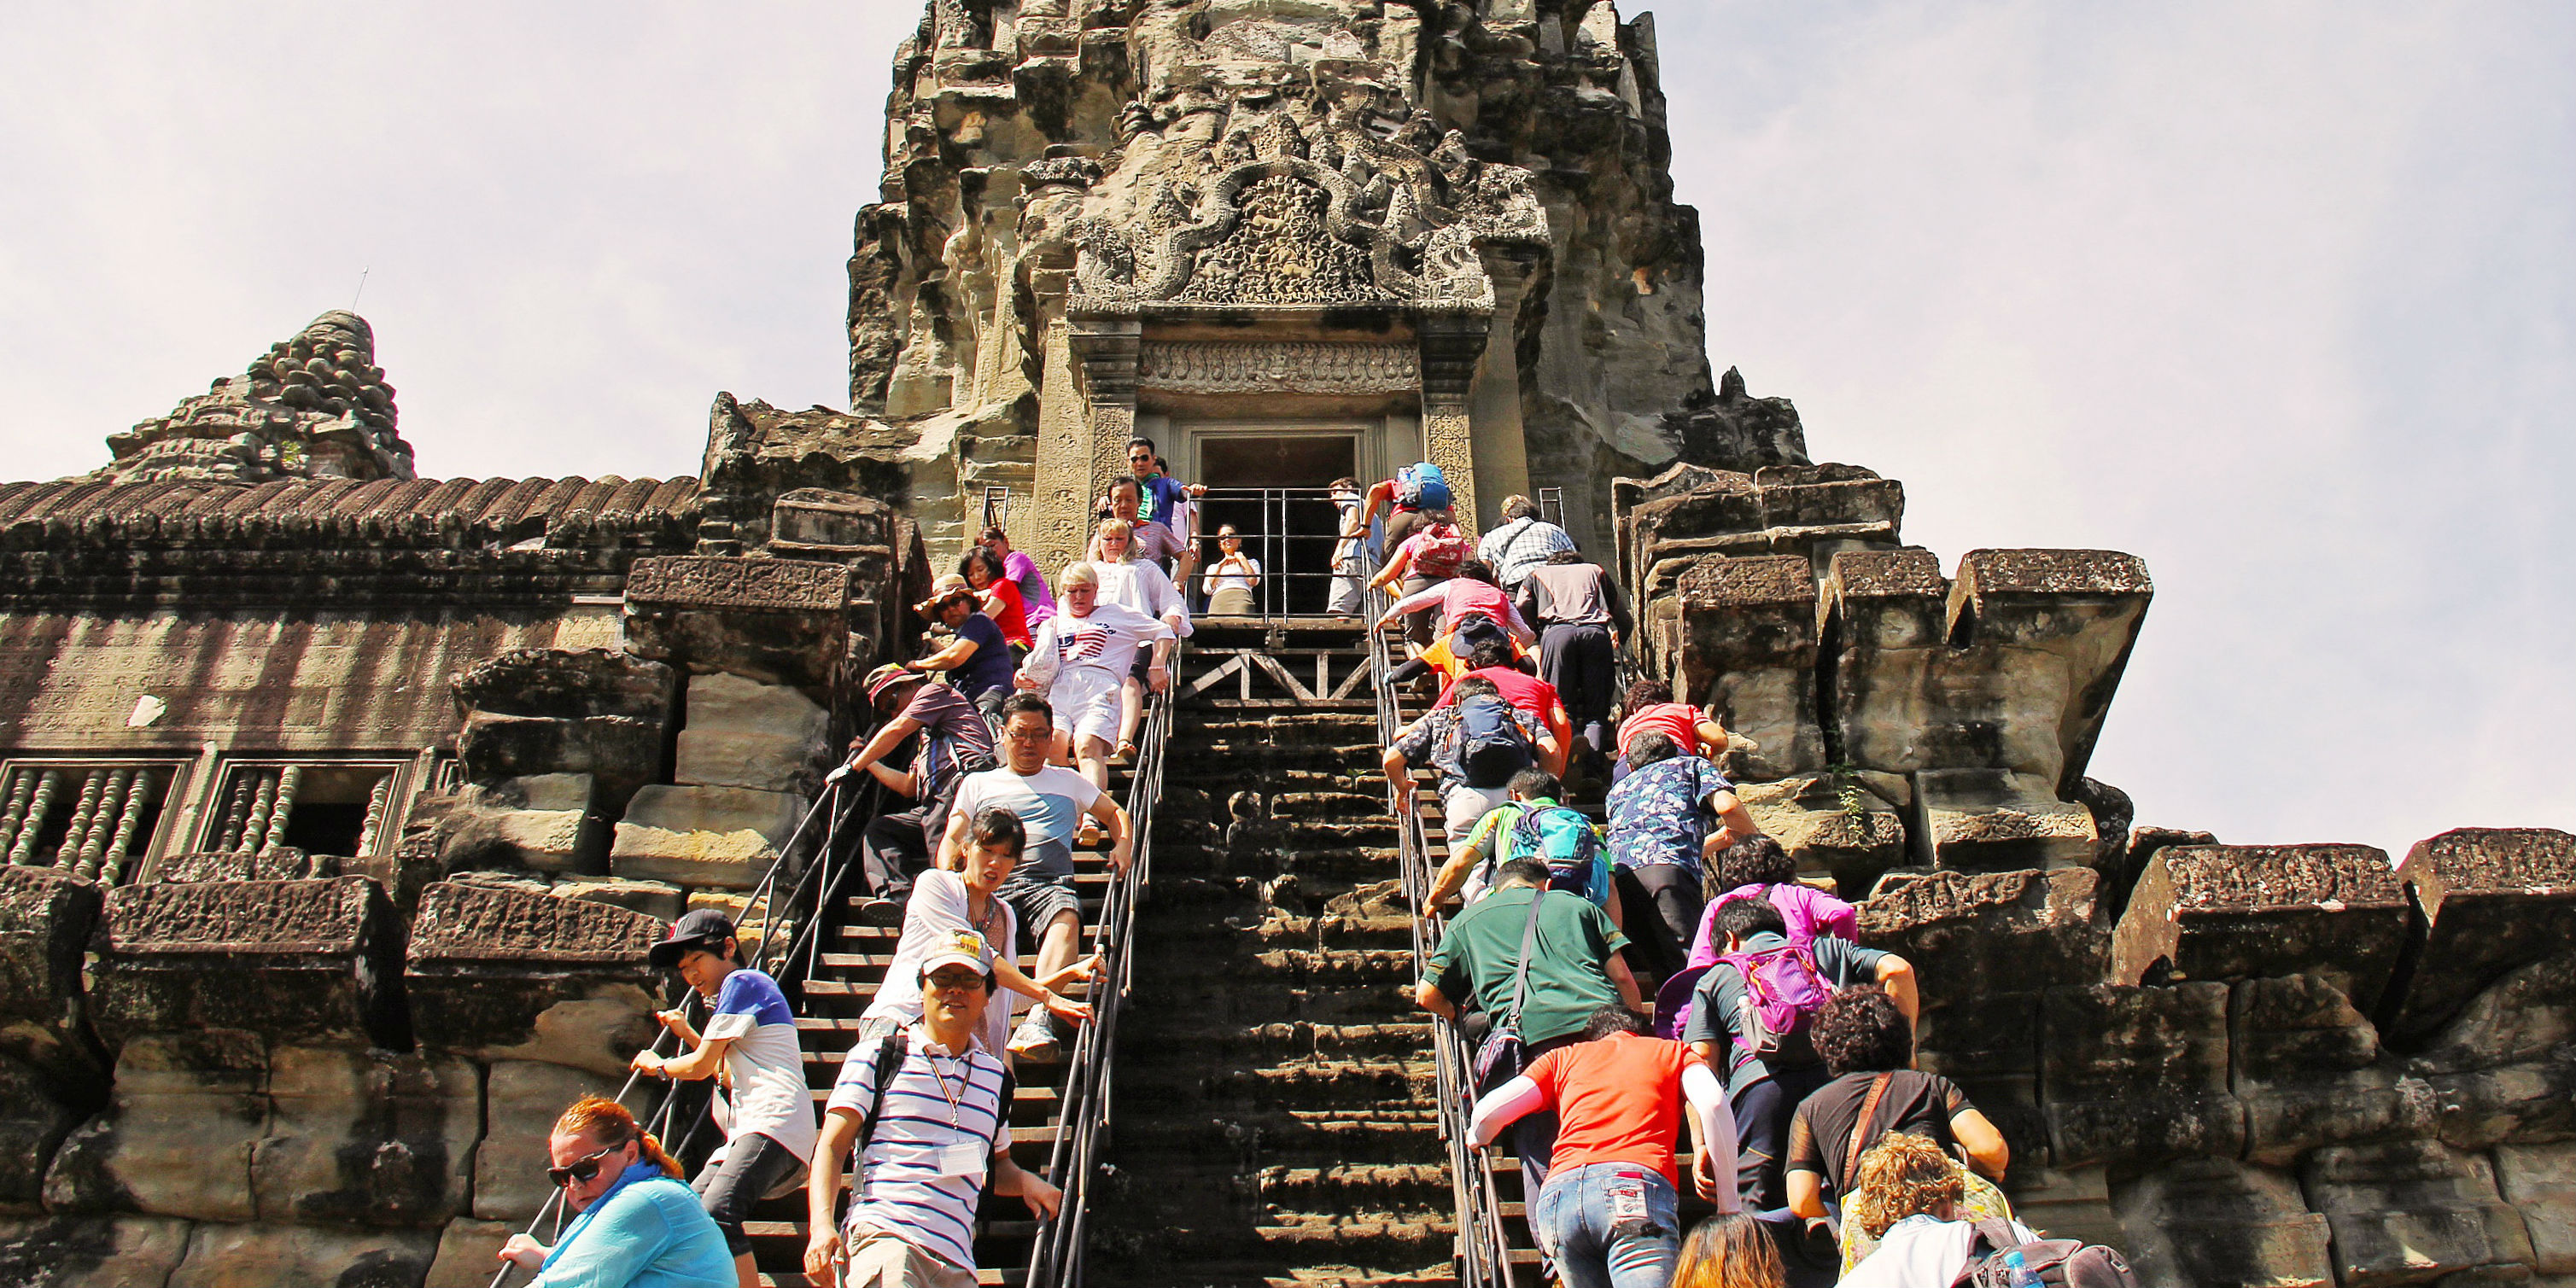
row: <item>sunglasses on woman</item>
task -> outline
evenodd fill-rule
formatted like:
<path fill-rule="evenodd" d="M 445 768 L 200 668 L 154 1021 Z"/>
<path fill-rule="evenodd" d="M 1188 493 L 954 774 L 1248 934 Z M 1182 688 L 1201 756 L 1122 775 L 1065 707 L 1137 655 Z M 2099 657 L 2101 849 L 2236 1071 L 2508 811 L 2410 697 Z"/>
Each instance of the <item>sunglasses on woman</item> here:
<path fill-rule="evenodd" d="M 546 1173 L 555 1187 L 562 1188 L 574 1182 L 587 1183 L 594 1179 L 601 1170 L 604 1157 L 622 1147 L 622 1143 L 606 1147 L 567 1166 L 546 1168 Z"/>

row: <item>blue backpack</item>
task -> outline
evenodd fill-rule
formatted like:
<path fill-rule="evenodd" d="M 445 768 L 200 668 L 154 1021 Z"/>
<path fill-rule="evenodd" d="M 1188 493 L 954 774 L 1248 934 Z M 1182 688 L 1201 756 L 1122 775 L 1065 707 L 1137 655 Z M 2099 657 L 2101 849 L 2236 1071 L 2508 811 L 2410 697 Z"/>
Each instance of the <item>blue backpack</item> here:
<path fill-rule="evenodd" d="M 1458 703 L 1459 764 L 1465 785 L 1486 791 L 1506 787 L 1514 775 L 1536 763 L 1534 749 L 1519 728 L 1513 707 L 1498 697 L 1482 695 Z"/>
<path fill-rule="evenodd" d="M 1441 468 L 1432 462 L 1424 461 L 1397 471 L 1394 499 L 1398 508 L 1412 510 L 1448 509 L 1452 504 L 1452 495 Z"/>
<path fill-rule="evenodd" d="M 1513 828 L 1513 855 L 1545 861 L 1551 873 L 1550 888 L 1574 892 L 1601 906 L 1607 902 L 1609 875 L 1599 835 L 1588 817 L 1576 810 L 1559 805 L 1542 805 L 1524 809 Z"/>

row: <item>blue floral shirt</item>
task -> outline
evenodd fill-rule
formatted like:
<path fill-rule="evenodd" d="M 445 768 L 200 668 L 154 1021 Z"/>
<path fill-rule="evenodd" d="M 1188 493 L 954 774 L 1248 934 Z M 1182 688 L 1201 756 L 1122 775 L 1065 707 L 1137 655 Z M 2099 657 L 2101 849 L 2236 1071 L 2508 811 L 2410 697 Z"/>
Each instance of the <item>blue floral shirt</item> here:
<path fill-rule="evenodd" d="M 1696 756 L 1675 756 L 1631 773 L 1608 793 L 1609 845 L 1614 865 L 1622 869 L 1657 864 L 1673 864 L 1698 873 L 1701 846 L 1706 834 L 1702 808 L 1714 794 L 1732 791 L 1732 784 L 1710 760 Z"/>

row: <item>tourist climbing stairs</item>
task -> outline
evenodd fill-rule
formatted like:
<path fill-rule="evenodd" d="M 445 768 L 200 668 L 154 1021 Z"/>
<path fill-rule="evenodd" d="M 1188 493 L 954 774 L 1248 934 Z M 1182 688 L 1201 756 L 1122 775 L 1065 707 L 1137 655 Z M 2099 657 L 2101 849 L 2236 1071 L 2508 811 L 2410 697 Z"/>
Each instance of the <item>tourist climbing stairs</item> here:
<path fill-rule="evenodd" d="M 1430 1044 L 1441 1071 L 1443 1131 L 1451 1141 L 1456 1194 L 1459 1282 L 1486 1288 L 1534 1288 L 1548 1282 L 1528 1219 L 1529 1201 L 1518 1160 L 1508 1148 L 1480 1150 L 1470 1147 L 1467 1126 L 1474 1099 L 1473 1051 L 1451 1024 L 1433 1023 Z M 1436 774 L 1427 767 L 1414 766 L 1415 808 L 1404 821 L 1399 838 L 1408 897 L 1417 908 L 1450 855 Z M 1377 725 L 1385 738 L 1420 716 L 1428 705 L 1429 685 L 1380 686 Z M 1691 1193 L 1686 1134 L 1677 1137 L 1676 1168 L 1683 1181 L 1679 1216 L 1684 1229 L 1714 1212 L 1713 1207 Z M 1453 905 L 1416 921 L 1417 969 L 1427 966 L 1448 916 L 1459 910 Z M 1596 776 L 1582 789 L 1569 791 L 1565 803 L 1603 824 L 1602 783 Z M 1374 641 L 1381 669 L 1394 660 L 1385 641 Z"/>
<path fill-rule="evenodd" d="M 1425 1016 L 1412 1005 L 1412 930 L 1394 821 L 1388 816 L 1367 650 L 1356 622 L 1308 619 L 1254 629 L 1202 628 L 1192 644 L 1155 833 L 1154 889 L 1138 923 L 1136 979 L 1116 1057 L 1122 1104 L 1088 1241 L 1088 1282 L 1126 1287 L 1451 1284 L 1455 1209 Z"/>

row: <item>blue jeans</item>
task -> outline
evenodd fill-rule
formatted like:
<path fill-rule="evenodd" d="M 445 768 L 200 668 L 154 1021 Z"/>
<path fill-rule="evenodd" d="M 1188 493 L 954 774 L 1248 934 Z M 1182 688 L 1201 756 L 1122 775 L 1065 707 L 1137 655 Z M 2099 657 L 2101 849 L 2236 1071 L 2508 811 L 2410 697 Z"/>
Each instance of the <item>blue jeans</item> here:
<path fill-rule="evenodd" d="M 1566 1288 L 1666 1288 L 1672 1278 L 1680 1245 L 1676 1189 L 1658 1171 L 1633 1163 L 1600 1163 L 1554 1170 L 1532 1209 L 1531 1225 L 1543 1249 L 1551 1255 Z"/>

